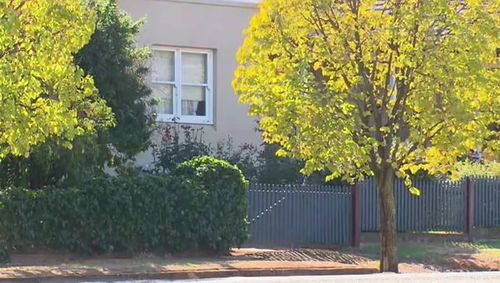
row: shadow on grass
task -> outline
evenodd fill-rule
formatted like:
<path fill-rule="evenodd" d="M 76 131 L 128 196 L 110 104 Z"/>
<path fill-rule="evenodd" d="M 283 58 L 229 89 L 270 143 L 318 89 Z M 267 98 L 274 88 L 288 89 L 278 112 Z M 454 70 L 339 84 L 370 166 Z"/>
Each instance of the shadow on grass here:
<path fill-rule="evenodd" d="M 435 270 L 442 271 L 457 269 L 454 266 L 457 261 L 471 261 L 477 255 L 489 256 L 498 258 L 500 255 L 500 240 L 486 240 L 473 243 L 454 241 L 430 242 L 423 242 L 401 241 L 398 244 L 398 256 L 401 263 L 420 264 Z M 346 252 L 351 252 L 373 259 L 378 259 L 379 255 L 379 244 L 374 242 L 363 243 L 359 249 L 347 249 Z"/>

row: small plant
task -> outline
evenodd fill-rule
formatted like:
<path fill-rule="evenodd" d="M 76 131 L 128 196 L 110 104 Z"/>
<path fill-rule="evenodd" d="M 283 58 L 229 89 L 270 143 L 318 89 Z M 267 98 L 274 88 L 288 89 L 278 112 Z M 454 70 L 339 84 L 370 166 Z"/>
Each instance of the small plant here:
<path fill-rule="evenodd" d="M 212 151 L 210 146 L 204 142 L 203 135 L 204 134 L 203 129 L 195 129 L 187 125 L 180 125 L 176 124 L 172 126 L 167 124 L 161 129 L 162 137 L 162 141 L 160 145 L 154 148 L 153 153 L 155 157 L 155 166 L 157 170 L 163 173 L 169 173 L 173 171 L 178 164 L 198 156 L 210 155 L 211 151 Z"/>
<path fill-rule="evenodd" d="M 217 142 L 215 150 L 213 155 L 217 158 L 229 162 L 229 163 L 237 166 L 243 173 L 246 178 L 252 181 L 258 181 L 260 170 L 262 166 L 262 161 L 259 150 L 256 146 L 248 143 L 244 143 L 236 148 L 234 147 L 232 137 L 227 138 Z"/>
<path fill-rule="evenodd" d="M 162 141 L 160 145 L 155 147 L 153 151 L 155 162 L 156 171 L 163 173 L 171 173 L 180 163 L 202 156 L 212 156 L 219 159 L 224 160 L 238 167 L 243 172 L 246 177 L 252 180 L 256 180 L 260 163 L 258 159 L 258 151 L 257 147 L 249 144 L 244 144 L 237 147 L 233 146 L 233 141 L 230 137 L 217 142 L 215 146 L 206 142 L 204 138 L 204 132 L 202 128 L 194 128 L 188 125 L 165 125 L 162 129 Z"/>
<path fill-rule="evenodd" d="M 304 163 L 298 160 L 290 158 L 277 157 L 276 153 L 279 148 L 275 145 L 270 145 L 266 144 L 261 147 L 246 143 L 235 146 L 231 137 L 220 140 L 215 143 L 215 146 L 205 141 L 204 136 L 204 132 L 202 128 L 196 128 L 186 125 L 177 125 L 179 124 L 170 125 L 166 124 L 162 129 L 162 141 L 160 145 L 155 147 L 153 151 L 155 159 L 155 172 L 170 174 L 181 163 L 200 156 L 211 156 L 228 162 L 238 167 L 247 179 L 253 182 L 278 184 L 311 183 L 324 184 L 326 175 L 329 175 L 324 172 L 316 172 L 307 177 L 301 174 Z"/>

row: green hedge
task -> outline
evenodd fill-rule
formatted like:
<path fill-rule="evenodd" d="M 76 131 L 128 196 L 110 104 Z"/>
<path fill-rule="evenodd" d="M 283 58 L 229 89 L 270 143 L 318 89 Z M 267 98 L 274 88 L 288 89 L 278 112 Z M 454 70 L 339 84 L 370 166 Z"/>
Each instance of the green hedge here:
<path fill-rule="evenodd" d="M 172 251 L 183 251 L 195 249 L 222 251 L 231 246 L 240 245 L 246 239 L 247 233 L 246 210 L 246 198 L 247 182 L 237 168 L 225 162 L 203 157 L 181 164 L 174 176 L 132 176 L 94 179 L 76 188 L 49 188 L 37 191 L 15 188 L 0 191 L 0 242 L 4 242 L 7 250 L 26 250 L 44 248 L 90 253 L 151 251 L 155 252 Z"/>

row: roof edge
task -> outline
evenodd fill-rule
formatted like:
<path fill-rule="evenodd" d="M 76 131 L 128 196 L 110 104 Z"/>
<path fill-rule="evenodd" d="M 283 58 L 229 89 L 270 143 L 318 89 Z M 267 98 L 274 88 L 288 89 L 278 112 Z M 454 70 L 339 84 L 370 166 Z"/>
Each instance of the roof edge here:
<path fill-rule="evenodd" d="M 176 2 L 181 3 L 197 4 L 210 5 L 221 6 L 240 7 L 257 8 L 257 7 L 261 1 L 259 0 L 155 0 L 158 1 Z"/>

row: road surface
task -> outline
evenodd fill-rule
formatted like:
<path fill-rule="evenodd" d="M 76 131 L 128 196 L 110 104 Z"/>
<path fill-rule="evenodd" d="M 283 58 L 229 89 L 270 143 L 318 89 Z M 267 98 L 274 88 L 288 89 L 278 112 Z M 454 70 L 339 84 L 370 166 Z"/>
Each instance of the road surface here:
<path fill-rule="evenodd" d="M 466 283 L 470 282 L 491 283 L 500 283 L 500 272 L 463 272 L 459 273 L 429 273 L 407 274 L 391 274 L 351 275 L 321 276 L 302 276 L 280 277 L 237 277 L 191 280 L 180 280 L 176 281 L 162 280 L 117 281 L 114 283 L 165 283 L 169 282 L 184 283 L 229 283 L 233 282 L 240 283 L 297 283 L 305 282 L 322 283 L 328 283 L 332 282 L 337 283 L 411 283 L 431 283 L 435 282 L 444 283 Z"/>

